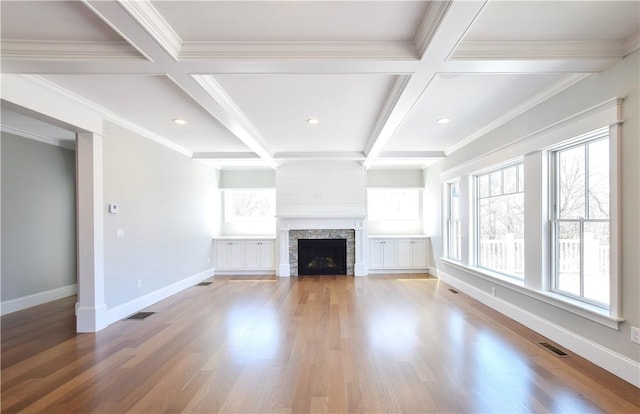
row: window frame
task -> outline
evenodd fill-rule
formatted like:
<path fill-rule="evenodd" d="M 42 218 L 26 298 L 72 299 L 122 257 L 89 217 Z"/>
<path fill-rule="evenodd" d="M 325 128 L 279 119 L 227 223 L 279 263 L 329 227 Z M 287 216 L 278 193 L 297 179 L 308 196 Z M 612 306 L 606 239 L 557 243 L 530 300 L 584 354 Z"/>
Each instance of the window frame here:
<path fill-rule="evenodd" d="M 276 201 L 276 196 L 275 189 L 268 188 L 244 189 L 235 188 L 233 189 L 223 189 L 224 222 L 268 222 L 275 221 Z M 270 194 L 271 202 L 271 214 L 267 216 L 238 216 L 232 213 L 233 209 L 231 204 L 234 194 L 238 194 L 240 193 L 266 193 Z"/>
<path fill-rule="evenodd" d="M 423 217 L 423 213 L 422 188 L 412 187 L 371 187 L 367 189 L 367 212 L 368 220 L 373 221 L 421 221 Z M 416 201 L 415 211 L 416 215 L 407 217 L 407 216 L 398 217 L 392 216 L 372 216 L 371 213 L 371 194 L 379 192 L 408 192 L 415 193 Z"/>
<path fill-rule="evenodd" d="M 473 182 L 472 202 L 473 206 L 473 251 L 474 255 L 473 260 L 473 266 L 482 271 L 502 276 L 517 283 L 521 283 L 525 280 L 524 268 L 522 277 L 495 269 L 481 265 L 480 261 L 481 257 L 481 237 L 480 203 L 481 199 L 484 199 L 522 193 L 524 198 L 525 189 L 524 186 L 524 181 L 519 178 L 521 173 L 524 179 L 524 160 L 522 156 L 504 163 L 495 165 L 472 174 Z M 515 179 L 516 191 L 504 193 L 504 170 L 508 169 L 516 166 L 516 177 Z M 499 171 L 501 174 L 501 193 L 496 195 L 491 194 L 491 175 Z M 482 176 L 489 176 L 488 189 L 489 194 L 481 197 L 480 180 Z M 526 250 L 523 242 L 523 267 L 526 260 Z M 519 192 L 521 185 L 523 188 Z M 523 227 L 526 222 L 523 221 Z"/>
<path fill-rule="evenodd" d="M 614 232 L 612 216 L 618 215 L 615 209 L 618 203 L 614 203 L 614 196 L 617 192 L 617 174 L 612 174 L 618 167 L 613 165 L 611 161 L 617 158 L 617 145 L 615 145 L 614 138 L 608 128 L 603 128 L 584 135 L 561 143 L 548 151 L 549 175 L 548 193 L 549 197 L 549 210 L 548 214 L 549 232 L 550 265 L 548 286 L 550 292 L 609 311 L 611 311 L 612 303 L 612 291 L 617 283 L 617 274 L 613 274 L 613 266 L 618 266 L 614 261 L 615 256 L 613 239 L 618 232 Z M 584 229 L 586 223 L 608 223 L 608 227 L 610 243 L 609 249 L 609 303 L 604 303 L 584 296 L 584 268 L 585 264 L 584 249 Z M 571 218 L 561 218 L 558 206 L 560 202 L 560 188 L 559 155 L 563 152 L 580 147 L 584 147 L 584 172 L 585 176 L 584 211 L 583 217 Z M 609 192 L 609 214 L 607 218 L 589 218 L 589 145 L 601 141 L 607 141 L 609 149 L 609 167 L 610 173 L 608 186 Z M 559 268 L 560 264 L 559 255 L 559 227 L 561 223 L 578 223 L 579 227 L 579 295 L 559 288 Z M 612 151 L 616 151 L 613 155 Z"/>
<path fill-rule="evenodd" d="M 447 244 L 447 258 L 459 262 L 462 260 L 462 229 L 461 212 L 462 202 L 461 204 L 460 180 L 446 182 L 447 206 L 447 218 L 446 222 Z M 453 213 L 453 200 L 452 189 L 457 186 L 458 194 L 457 198 L 458 200 L 458 214 L 457 218 L 452 218 Z M 458 241 L 457 257 L 453 252 L 455 249 L 454 243 Z M 457 222 L 457 226 L 458 232 L 456 233 L 453 228 L 454 222 Z"/>

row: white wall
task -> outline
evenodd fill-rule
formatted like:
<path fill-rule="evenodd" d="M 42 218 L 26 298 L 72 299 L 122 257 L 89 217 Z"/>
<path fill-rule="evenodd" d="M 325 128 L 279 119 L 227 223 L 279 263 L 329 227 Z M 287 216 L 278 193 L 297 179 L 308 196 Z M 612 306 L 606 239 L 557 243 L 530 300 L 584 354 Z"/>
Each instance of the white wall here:
<path fill-rule="evenodd" d="M 355 216 L 365 217 L 366 213 L 366 169 L 357 162 L 345 161 L 341 162 L 315 162 L 286 164 L 279 167 L 276 171 L 276 216 L 305 216 L 330 217 L 340 216 L 344 217 Z"/>
<path fill-rule="evenodd" d="M 202 272 L 213 273 L 212 236 L 215 232 L 218 210 L 215 200 L 219 175 L 214 169 L 108 122 L 104 125 L 104 192 L 105 214 L 104 220 L 105 248 L 104 257 L 105 301 L 108 309 L 136 300 L 145 295 L 161 290 Z M 119 214 L 109 214 L 106 210 L 108 203 L 118 203 Z M 125 238 L 116 238 L 117 228 L 123 229 Z M 138 288 L 138 279 L 142 285 Z"/>
<path fill-rule="evenodd" d="M 487 297 L 487 301 L 504 310 L 511 310 L 513 314 L 534 315 L 532 319 L 541 327 L 549 327 L 569 344 L 582 344 L 590 355 L 607 355 L 600 364 L 614 370 L 612 364 L 619 360 L 621 365 L 635 371 L 635 380 L 637 386 L 637 367 L 640 356 L 639 346 L 630 341 L 630 326 L 640 326 L 640 277 L 638 271 L 640 267 L 640 222 L 638 214 L 640 181 L 640 145 L 638 75 L 640 68 L 637 51 L 615 66 L 601 73 L 591 76 L 459 150 L 426 170 L 427 199 L 431 200 L 436 219 L 427 228 L 427 232 L 431 235 L 439 271 L 480 297 L 486 297 L 481 292 L 489 292 L 492 287 L 498 287 L 499 300 Z M 582 113 L 615 97 L 624 98 L 621 152 L 621 232 L 622 314 L 625 320 L 618 331 L 513 290 L 508 289 L 448 264 L 442 260 L 441 187 L 443 180 L 454 177 L 465 166 L 477 165 L 482 160 L 502 161 L 517 153 L 517 148 L 526 146 L 537 138 L 526 138 L 558 122 Z M 512 143 L 519 139 L 524 139 L 516 144 Z"/>
<path fill-rule="evenodd" d="M 24 308 L 20 303 L 21 298 L 28 307 L 57 297 L 44 294 L 53 291 L 64 291 L 68 295 L 74 293 L 76 281 L 75 163 L 75 153 L 70 150 L 2 132 L 1 143 L 2 239 L 2 276 L 1 285 L 3 313 Z M 40 294 L 44 300 L 31 301 L 25 297 L 36 298 Z"/>

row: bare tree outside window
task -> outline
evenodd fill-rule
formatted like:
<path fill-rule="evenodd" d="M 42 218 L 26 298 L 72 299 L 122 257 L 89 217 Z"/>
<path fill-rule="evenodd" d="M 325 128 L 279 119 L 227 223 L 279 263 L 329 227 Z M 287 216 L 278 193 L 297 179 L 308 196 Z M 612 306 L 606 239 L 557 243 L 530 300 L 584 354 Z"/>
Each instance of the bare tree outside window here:
<path fill-rule="evenodd" d="M 273 190 L 234 190 L 225 192 L 225 212 L 227 221 L 250 220 L 264 220 L 273 219 L 275 214 L 275 195 Z"/>
<path fill-rule="evenodd" d="M 610 283 L 609 275 L 610 245 L 609 212 L 609 139 L 599 138 L 571 146 L 551 153 L 555 174 L 553 178 L 555 185 L 552 216 L 553 240 L 552 245 L 554 246 L 553 289 L 558 292 L 599 305 L 608 306 Z"/>

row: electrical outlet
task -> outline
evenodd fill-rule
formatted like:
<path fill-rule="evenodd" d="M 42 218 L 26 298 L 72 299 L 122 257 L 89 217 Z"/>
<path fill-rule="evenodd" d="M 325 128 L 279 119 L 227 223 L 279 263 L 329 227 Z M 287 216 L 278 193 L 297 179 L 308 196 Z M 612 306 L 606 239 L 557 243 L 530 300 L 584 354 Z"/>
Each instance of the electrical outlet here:
<path fill-rule="evenodd" d="M 636 343 L 639 344 L 640 344 L 640 329 L 636 327 L 631 327 L 631 341 Z"/>
<path fill-rule="evenodd" d="M 137 283 L 138 288 L 141 288 L 142 286 L 142 281 L 143 280 L 139 279 L 138 278 Z"/>

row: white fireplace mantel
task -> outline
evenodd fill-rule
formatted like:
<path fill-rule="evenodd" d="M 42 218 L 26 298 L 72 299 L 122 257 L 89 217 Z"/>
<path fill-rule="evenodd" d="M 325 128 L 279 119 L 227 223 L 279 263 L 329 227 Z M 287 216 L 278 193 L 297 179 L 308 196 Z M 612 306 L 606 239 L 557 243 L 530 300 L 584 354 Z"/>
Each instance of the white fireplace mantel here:
<path fill-rule="evenodd" d="M 367 276 L 366 255 L 365 230 L 366 216 L 324 216 L 320 217 L 302 216 L 277 216 L 277 227 L 279 246 L 279 256 L 278 277 L 291 277 L 291 272 L 289 258 L 289 230 L 339 229 L 353 229 L 355 232 L 355 253 L 354 276 Z"/>

